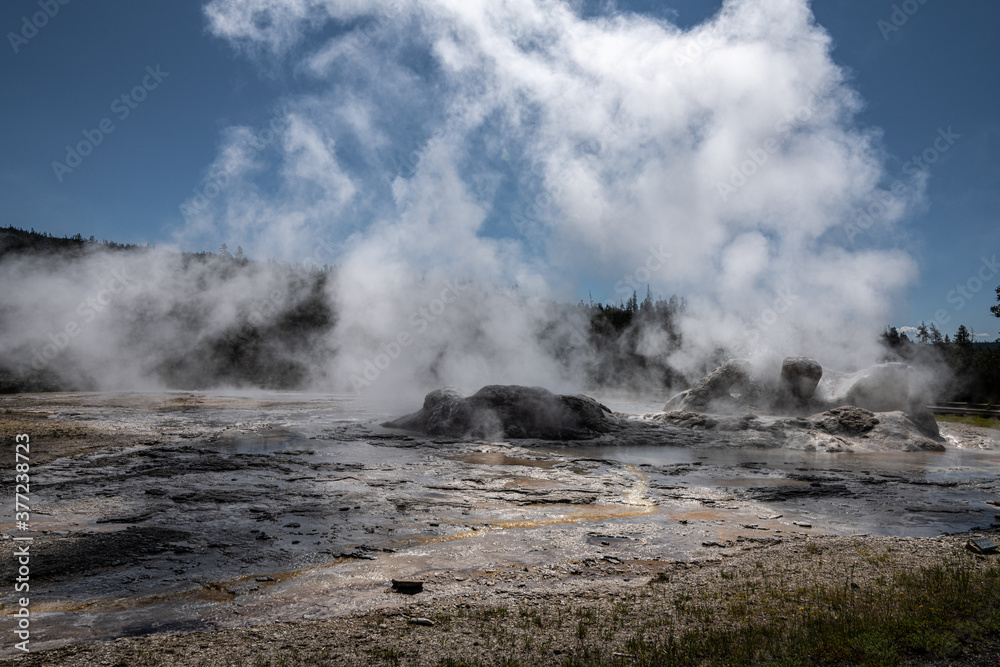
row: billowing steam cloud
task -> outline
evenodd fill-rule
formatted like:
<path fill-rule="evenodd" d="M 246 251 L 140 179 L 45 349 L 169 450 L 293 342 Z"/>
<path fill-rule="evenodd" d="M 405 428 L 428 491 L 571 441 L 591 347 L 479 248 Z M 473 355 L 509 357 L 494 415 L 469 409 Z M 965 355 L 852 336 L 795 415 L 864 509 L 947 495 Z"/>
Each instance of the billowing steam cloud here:
<path fill-rule="evenodd" d="M 324 338 L 314 341 L 313 382 L 344 389 L 376 377 L 382 390 L 453 383 L 473 389 L 488 382 L 522 382 L 562 389 L 576 380 L 552 353 L 586 355 L 581 318 L 552 310 L 543 297 L 576 301 L 591 287 L 596 298 L 617 300 L 638 292 L 687 295 L 683 349 L 671 351 L 657 331 L 644 332 L 641 348 L 649 357 L 670 353 L 673 367 L 694 373 L 719 346 L 760 359 L 800 352 L 841 367 L 872 361 L 875 335 L 887 320 L 892 302 L 916 273 L 912 260 L 886 243 L 892 229 L 923 196 L 922 177 L 888 193 L 878 132 L 855 124 L 862 103 L 832 58 L 830 37 L 815 22 L 806 0 L 728 0 L 714 18 L 688 30 L 645 16 L 621 12 L 585 18 L 566 0 L 363 0 L 212 0 L 205 8 L 209 29 L 272 76 L 286 76 L 302 85 L 262 126 L 229 128 L 205 179 L 214 186 L 183 204 L 186 221 L 175 240 L 184 247 L 200 249 L 240 243 L 253 257 L 338 264 L 338 280 L 327 282 L 326 295 L 337 315 Z M 224 303 L 212 322 L 238 317 L 251 285 L 204 285 L 198 298 Z M 857 226 L 861 209 L 875 215 L 879 224 Z M 155 302 L 157 280 L 139 280 Z M 104 340 L 125 340 L 118 328 Z"/>

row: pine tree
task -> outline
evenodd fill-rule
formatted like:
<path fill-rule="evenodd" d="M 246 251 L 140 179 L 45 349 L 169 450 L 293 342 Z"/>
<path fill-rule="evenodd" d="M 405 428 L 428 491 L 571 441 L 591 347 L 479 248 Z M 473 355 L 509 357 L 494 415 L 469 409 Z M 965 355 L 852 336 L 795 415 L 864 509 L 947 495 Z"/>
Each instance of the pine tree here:
<path fill-rule="evenodd" d="M 930 339 L 933 344 L 939 344 L 943 343 L 943 339 L 940 330 L 939 331 L 934 322 L 932 322 L 929 328 Z"/>
<path fill-rule="evenodd" d="M 919 342 L 923 343 L 927 343 L 930 339 L 930 335 L 927 327 L 924 321 L 922 321 L 918 327 L 916 337 Z"/>
<path fill-rule="evenodd" d="M 652 311 L 653 305 L 653 301 L 651 289 L 648 283 L 647 286 L 647 292 L 645 297 L 641 305 L 641 309 L 644 313 Z"/>
<path fill-rule="evenodd" d="M 882 334 L 885 341 L 889 346 L 894 348 L 899 346 L 901 341 L 900 335 L 896 327 L 888 327 L 886 331 Z"/>
<path fill-rule="evenodd" d="M 959 326 L 954 339 L 955 343 L 962 346 L 971 346 L 972 341 L 971 336 L 964 324 Z"/>

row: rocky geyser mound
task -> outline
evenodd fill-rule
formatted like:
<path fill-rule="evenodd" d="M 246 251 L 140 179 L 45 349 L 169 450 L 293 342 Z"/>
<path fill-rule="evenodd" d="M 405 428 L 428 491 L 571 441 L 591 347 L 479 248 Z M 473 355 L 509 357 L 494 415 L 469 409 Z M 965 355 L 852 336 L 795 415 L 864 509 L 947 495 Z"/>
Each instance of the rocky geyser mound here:
<path fill-rule="evenodd" d="M 557 395 L 543 388 L 512 385 L 488 385 L 467 398 L 452 389 L 435 390 L 426 395 L 422 410 L 383 424 L 383 426 L 414 431 L 430 435 L 483 439 L 525 439 L 570 440 L 590 439 L 623 428 L 623 420 L 613 415 L 610 409 L 591 398 L 580 395 Z"/>

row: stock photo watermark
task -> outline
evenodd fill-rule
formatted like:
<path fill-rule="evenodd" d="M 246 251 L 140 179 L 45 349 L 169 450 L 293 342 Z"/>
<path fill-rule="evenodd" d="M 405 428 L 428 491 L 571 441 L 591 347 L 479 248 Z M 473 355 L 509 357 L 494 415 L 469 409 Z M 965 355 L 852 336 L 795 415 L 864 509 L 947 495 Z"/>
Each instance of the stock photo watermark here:
<path fill-rule="evenodd" d="M 512 222 L 519 233 L 527 236 L 531 230 L 531 226 L 540 222 L 546 213 L 553 205 L 565 187 L 569 186 L 575 178 L 576 170 L 569 168 L 564 169 L 554 181 L 550 183 L 534 166 L 527 173 L 535 174 L 542 184 L 542 190 L 512 215 Z"/>
<path fill-rule="evenodd" d="M 965 282 L 957 284 L 946 294 L 945 298 L 948 304 L 954 304 L 950 311 L 946 309 L 938 309 L 929 324 L 940 326 L 949 323 L 951 319 L 951 312 L 957 313 L 963 310 L 966 304 L 972 300 L 985 286 L 992 286 L 992 281 L 1000 272 L 1000 265 L 997 260 L 997 255 L 995 254 L 991 257 L 981 256 L 979 265 L 973 274 Z"/>
<path fill-rule="evenodd" d="M 28 16 L 26 15 L 22 17 L 20 29 L 17 33 L 8 31 L 7 37 L 15 54 L 18 54 L 21 48 L 38 35 L 40 30 L 44 28 L 59 12 L 61 7 L 67 5 L 72 0 L 39 0 L 37 4 L 40 10 Z"/>
<path fill-rule="evenodd" d="M 981 256 L 979 265 L 970 277 L 963 282 L 958 284 L 945 295 L 945 300 L 950 304 L 954 304 L 951 309 L 941 308 L 935 311 L 933 318 L 924 321 L 928 327 L 933 327 L 939 329 L 951 322 L 953 313 L 958 313 L 987 285 L 992 286 L 992 281 L 1000 272 L 1000 265 L 995 254 L 990 257 Z M 911 327 L 903 329 L 918 330 Z"/>
<path fill-rule="evenodd" d="M 280 290 L 273 290 L 266 299 L 254 301 L 248 319 L 249 324 L 256 326 L 263 324 L 267 318 L 280 312 L 287 304 L 287 293 Z M 316 242 L 312 251 L 292 265 L 292 271 L 300 278 L 306 278 L 311 267 L 318 267 L 335 258 L 335 250 L 326 242 L 321 240 Z"/>
<path fill-rule="evenodd" d="M 83 139 L 74 144 L 67 144 L 64 162 L 53 161 L 51 165 L 57 180 L 61 183 L 66 175 L 71 173 L 82 164 L 84 159 L 93 153 L 94 149 L 103 143 L 106 137 L 116 130 L 116 126 L 111 118 L 105 117 L 98 122 L 95 128 L 82 130 Z M 145 70 L 146 74 L 130 91 L 114 99 L 110 105 L 110 111 L 121 122 L 125 121 L 131 114 L 147 97 L 149 93 L 157 88 L 170 73 L 162 71 L 158 63 L 155 67 L 147 66 Z"/>
<path fill-rule="evenodd" d="M 783 147 L 797 127 L 808 122 L 814 114 L 815 96 L 808 103 L 787 114 L 774 125 L 775 133 L 756 146 L 746 150 L 747 159 L 731 167 L 729 178 L 725 181 L 716 181 L 716 191 L 723 202 L 728 201 L 729 197 L 745 186 Z"/>
<path fill-rule="evenodd" d="M 572 184 L 577 177 L 580 169 L 578 162 L 566 167 L 553 179 L 547 179 L 539 167 L 541 163 L 535 162 L 526 173 L 535 177 L 536 181 L 542 184 L 541 191 L 511 215 L 511 222 L 520 234 L 527 236 L 532 226 L 541 222 L 546 214 L 553 206 L 564 189 Z M 590 166 L 596 164 L 597 159 L 596 155 L 588 154 L 580 158 Z M 605 127 L 600 137 L 597 141 L 602 145 L 607 142 L 610 125 Z"/>
<path fill-rule="evenodd" d="M 737 353 L 745 354 L 748 346 L 753 345 L 760 341 L 764 333 L 777 323 L 782 315 L 793 309 L 800 297 L 787 286 L 776 290 L 773 301 L 770 306 L 764 309 L 753 319 L 745 323 L 742 329 L 742 333 L 747 340 Z"/>
<path fill-rule="evenodd" d="M 23 533 L 30 531 L 30 438 L 28 434 L 17 434 L 15 438 L 15 518 L 17 530 Z M 24 535 L 13 536 L 15 547 L 12 556 L 15 560 L 16 572 L 14 591 L 22 594 L 30 592 L 30 565 L 31 557 L 30 548 L 33 537 Z M 24 652 L 29 652 L 31 616 L 29 597 L 20 597 L 17 601 L 17 612 L 11 614 L 16 620 L 16 627 L 11 631 L 22 641 L 15 643 L 15 648 Z"/>
<path fill-rule="evenodd" d="M 403 349 L 409 347 L 419 335 L 423 334 L 434 321 L 444 313 L 449 304 L 454 303 L 468 286 L 451 281 L 445 281 L 445 286 L 440 292 L 439 296 L 426 305 L 419 308 L 409 318 L 411 329 L 399 332 L 394 339 L 382 345 L 379 352 L 372 358 L 364 358 L 361 375 L 355 373 L 350 376 L 349 380 L 355 393 L 361 393 L 362 389 L 371 386 L 392 363 L 402 355 Z"/>
<path fill-rule="evenodd" d="M 689 40 L 686 46 L 681 50 L 674 51 L 674 60 L 675 64 L 682 68 L 686 68 L 698 60 L 705 54 L 717 48 L 725 42 L 711 34 L 703 31 L 698 34 L 693 40 Z"/>
<path fill-rule="evenodd" d="M 235 168 L 228 163 L 225 168 L 210 171 L 195 189 L 192 196 L 179 207 L 180 213 L 186 222 L 191 223 L 194 215 L 206 210 L 210 201 L 219 196 L 229 184 L 233 172 Z M 286 111 L 281 109 L 267 124 L 260 132 L 251 132 L 248 136 L 243 136 L 236 146 L 246 151 L 250 159 L 273 143 L 279 134 Z"/>
<path fill-rule="evenodd" d="M 416 172 L 418 166 L 423 154 L 422 148 L 418 145 L 407 152 L 403 151 L 389 151 L 385 149 L 379 149 L 377 152 L 382 161 L 391 163 L 393 170 L 384 172 L 383 176 L 383 180 L 391 187 L 395 178 L 400 177 L 407 179 L 412 177 Z"/>
<path fill-rule="evenodd" d="M 47 341 L 39 348 L 33 348 L 29 366 L 37 372 L 46 368 L 48 364 L 70 346 L 72 340 L 82 333 L 86 325 L 90 324 L 111 304 L 115 297 L 132 284 L 132 277 L 122 268 L 113 270 L 107 286 L 95 292 L 80 302 L 75 311 L 80 318 L 67 321 L 65 325 L 54 332 L 47 332 Z"/>
<path fill-rule="evenodd" d="M 580 171 L 580 162 L 585 163 L 586 167 L 591 168 L 598 164 L 598 153 L 606 149 L 612 140 L 620 138 L 627 126 L 625 114 L 618 114 L 604 124 L 592 143 L 593 152 L 585 153 L 578 161 L 567 166 L 553 179 L 546 179 L 544 171 L 544 163 L 536 161 L 523 173 L 528 177 L 533 177 L 532 181 L 543 184 L 540 192 L 511 216 L 511 222 L 520 234 L 527 236 L 532 225 L 540 223 L 546 213 L 553 205 L 564 189 L 573 183 Z M 619 106 L 624 108 L 629 96 L 625 96 L 621 101 Z M 519 178 L 520 184 L 525 183 Z"/>
<path fill-rule="evenodd" d="M 892 5 L 890 14 L 888 20 L 884 19 L 880 19 L 875 23 L 886 43 L 892 34 L 899 31 L 929 0 L 905 0 L 901 3 Z"/>
<path fill-rule="evenodd" d="M 350 43 L 350 48 L 357 54 L 372 43 L 385 27 L 384 23 L 387 19 L 391 19 L 399 14 L 403 3 L 399 0 L 395 0 L 384 5 L 375 15 L 370 17 L 360 28 L 355 34 L 362 36 L 360 38 Z"/>
<path fill-rule="evenodd" d="M 896 203 L 896 199 L 906 194 L 908 188 L 901 179 L 896 179 L 890 186 L 888 192 L 881 190 L 876 192 L 865 207 L 857 209 L 854 222 L 845 225 L 844 230 L 849 242 L 853 243 L 855 239 L 861 232 L 866 231 L 876 224 L 877 220 L 887 214 L 891 206 Z M 914 155 L 902 165 L 902 173 L 914 179 L 925 171 L 929 166 L 935 164 L 962 136 L 952 130 L 952 125 L 946 128 L 939 127 L 935 138 L 928 147 L 918 154 Z"/>
<path fill-rule="evenodd" d="M 626 275 L 614 285 L 616 293 L 623 295 L 636 291 L 643 285 L 648 283 L 653 274 L 660 270 L 672 256 L 672 253 L 666 251 L 662 243 L 658 248 L 648 247 L 649 253 L 644 263 L 636 268 L 633 272 Z"/>

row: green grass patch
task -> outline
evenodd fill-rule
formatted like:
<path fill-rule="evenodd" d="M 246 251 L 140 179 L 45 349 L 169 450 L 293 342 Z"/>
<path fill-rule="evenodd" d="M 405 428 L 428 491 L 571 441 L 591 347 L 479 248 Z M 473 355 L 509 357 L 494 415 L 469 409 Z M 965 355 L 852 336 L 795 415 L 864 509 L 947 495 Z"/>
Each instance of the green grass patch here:
<path fill-rule="evenodd" d="M 906 658 L 930 656 L 941 659 L 956 655 L 964 645 L 1000 639 L 1000 566 L 977 571 L 966 561 L 902 574 L 881 585 L 806 588 L 783 592 L 784 603 L 776 608 L 736 604 L 731 607 L 728 623 L 712 622 L 712 614 L 699 614 L 697 603 L 685 609 L 699 621 L 695 628 L 659 641 L 645 639 L 639 632 L 632 637 L 625 650 L 630 665 L 680 666 L 707 665 L 900 665 Z M 611 665 L 617 662 L 602 655 L 592 660 L 572 660 L 571 665 Z M 753 617 L 739 621 L 742 614 Z"/>
<path fill-rule="evenodd" d="M 958 423 L 984 428 L 993 429 L 1000 429 L 1000 420 L 991 418 L 976 416 L 940 415 L 935 415 L 935 419 L 939 422 Z"/>

